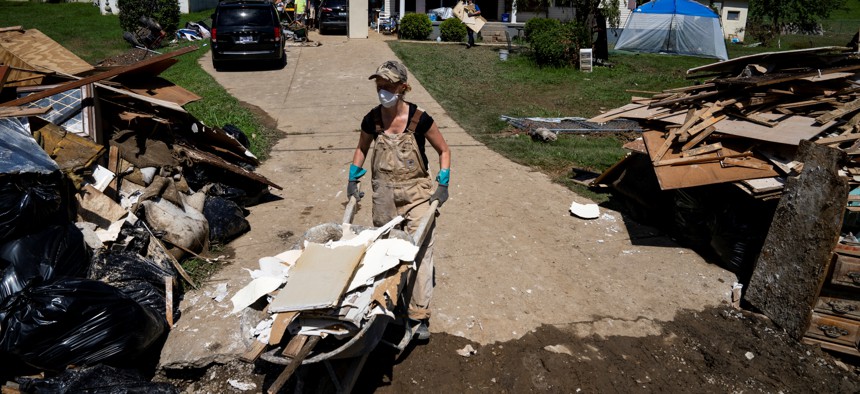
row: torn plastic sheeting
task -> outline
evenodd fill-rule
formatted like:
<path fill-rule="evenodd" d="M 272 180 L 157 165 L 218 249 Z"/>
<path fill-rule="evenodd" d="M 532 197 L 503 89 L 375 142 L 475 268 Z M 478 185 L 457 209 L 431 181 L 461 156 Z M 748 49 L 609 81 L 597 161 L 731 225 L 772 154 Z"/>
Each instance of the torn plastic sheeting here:
<path fill-rule="evenodd" d="M 69 394 L 76 393 L 109 394 L 145 393 L 150 394 L 178 394 L 179 390 L 171 384 L 160 382 L 151 382 L 136 370 L 116 368 L 101 364 L 96 366 L 69 369 L 56 376 L 44 379 L 20 377 L 16 379 L 22 392 L 35 393 Z"/>
<path fill-rule="evenodd" d="M 59 279 L 50 283 L 30 287 L 8 299 L 0 307 L 0 319 L 3 331 L 0 340 L 0 353 L 8 353 L 35 367 L 48 370 L 61 370 L 70 365 L 93 365 L 98 363 L 117 364 L 135 362 L 165 332 L 166 326 L 163 319 L 108 284 L 87 279 Z"/>
<path fill-rule="evenodd" d="M 45 228 L 42 232 L 26 236 L 0 245 L 0 300 L 0 304 L 9 297 L 21 291 L 31 282 L 39 283 L 59 277 L 80 277 L 84 276 L 90 261 L 89 252 L 84 242 L 83 233 L 72 223 L 64 225 L 56 225 Z"/>
<path fill-rule="evenodd" d="M 96 256 L 93 260 L 87 275 L 89 279 L 102 281 L 115 287 L 139 304 L 155 311 L 157 315 L 162 317 L 166 316 L 166 297 L 164 287 L 165 277 L 175 278 L 176 274 L 164 270 L 148 259 L 134 252 L 121 252 L 109 253 L 105 252 Z M 174 307 L 172 311 L 174 316 L 178 316 L 178 310 Z"/>
<path fill-rule="evenodd" d="M 60 168 L 41 147 L 30 134 L 29 126 L 22 130 L 22 124 L 14 118 L 0 119 L 0 174 L 7 175 L 27 173 L 49 174 Z"/>
<path fill-rule="evenodd" d="M 224 244 L 244 233 L 250 230 L 250 224 L 245 218 L 244 210 L 235 203 L 225 198 L 214 196 L 207 196 L 205 202 L 203 213 L 208 222 L 209 228 L 209 239 L 212 244 Z"/>

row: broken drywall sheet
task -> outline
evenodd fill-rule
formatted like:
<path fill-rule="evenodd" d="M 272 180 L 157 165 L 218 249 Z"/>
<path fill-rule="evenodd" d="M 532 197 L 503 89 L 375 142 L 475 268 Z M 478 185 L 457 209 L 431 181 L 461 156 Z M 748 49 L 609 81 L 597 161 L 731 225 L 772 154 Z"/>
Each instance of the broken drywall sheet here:
<path fill-rule="evenodd" d="M 341 246 L 334 248 L 328 248 L 322 244 L 310 243 L 290 271 L 290 277 L 284 287 L 270 304 L 269 309 L 271 313 L 305 310 L 332 307 L 338 304 L 343 293 L 354 273 L 366 250 L 366 246 Z"/>
<path fill-rule="evenodd" d="M 236 313 L 241 311 L 255 302 L 261 297 L 278 289 L 283 283 L 283 278 L 265 276 L 253 280 L 247 285 L 238 291 L 231 299 L 233 306 L 231 313 Z"/>
<path fill-rule="evenodd" d="M 399 239 L 382 239 L 375 242 L 367 251 L 349 286 L 347 291 L 352 291 L 362 286 L 372 284 L 376 276 L 398 265 L 402 261 L 412 262 L 420 249 L 410 242 Z"/>

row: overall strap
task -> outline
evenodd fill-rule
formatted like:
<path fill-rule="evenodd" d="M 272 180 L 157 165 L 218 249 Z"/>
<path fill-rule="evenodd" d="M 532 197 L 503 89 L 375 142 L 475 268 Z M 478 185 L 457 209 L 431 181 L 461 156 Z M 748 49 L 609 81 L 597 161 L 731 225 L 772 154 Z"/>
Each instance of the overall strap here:
<path fill-rule="evenodd" d="M 373 111 L 375 123 L 376 131 L 377 134 L 383 134 L 384 132 L 384 127 L 382 118 L 381 113 L 381 109 L 377 108 L 376 107 Z"/>
<path fill-rule="evenodd" d="M 419 122 L 421 118 L 424 113 L 420 108 L 416 108 L 415 112 L 411 119 L 407 129 L 408 132 L 412 132 L 414 133 L 417 129 Z"/>

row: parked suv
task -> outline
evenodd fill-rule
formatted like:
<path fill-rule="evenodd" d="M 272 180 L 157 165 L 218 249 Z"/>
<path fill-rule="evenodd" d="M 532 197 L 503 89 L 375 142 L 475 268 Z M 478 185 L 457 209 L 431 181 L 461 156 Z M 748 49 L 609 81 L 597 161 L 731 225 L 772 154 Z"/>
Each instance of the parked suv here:
<path fill-rule="evenodd" d="M 348 6 L 348 0 L 322 0 L 320 5 L 319 20 L 319 32 L 323 33 L 332 29 L 342 29 L 346 30 L 348 26 L 348 17 L 349 13 Z"/>
<path fill-rule="evenodd" d="M 252 61 L 269 60 L 280 66 L 286 65 L 285 42 L 279 17 L 275 6 L 267 1 L 230 0 L 219 3 L 212 17 L 211 44 L 213 66 L 217 69 L 223 67 L 225 62 L 240 61 Z"/>

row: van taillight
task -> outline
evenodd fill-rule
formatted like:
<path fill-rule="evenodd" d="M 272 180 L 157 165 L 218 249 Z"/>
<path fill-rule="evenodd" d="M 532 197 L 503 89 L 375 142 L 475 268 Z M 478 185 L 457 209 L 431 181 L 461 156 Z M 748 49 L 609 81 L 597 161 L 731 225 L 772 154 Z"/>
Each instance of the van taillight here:
<path fill-rule="evenodd" d="M 275 27 L 274 30 L 274 40 L 276 41 L 280 40 L 282 32 L 280 27 Z"/>
<path fill-rule="evenodd" d="M 210 33 L 211 35 L 211 42 L 217 42 L 216 37 L 216 33 L 217 29 L 216 28 L 212 28 Z"/>

